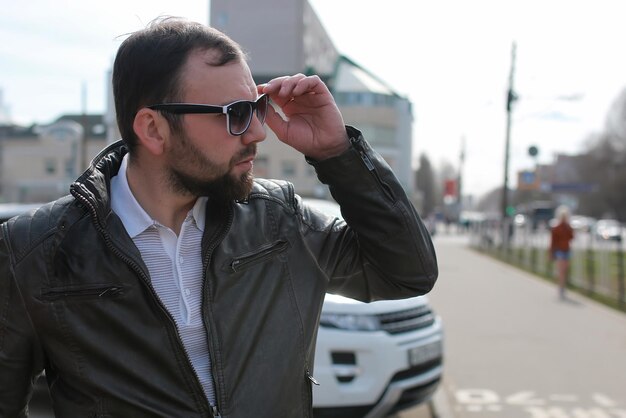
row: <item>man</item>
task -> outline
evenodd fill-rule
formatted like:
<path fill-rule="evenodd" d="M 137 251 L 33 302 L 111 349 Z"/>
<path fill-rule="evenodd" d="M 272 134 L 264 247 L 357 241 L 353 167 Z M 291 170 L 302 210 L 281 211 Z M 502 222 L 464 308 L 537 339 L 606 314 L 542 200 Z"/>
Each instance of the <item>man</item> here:
<path fill-rule="evenodd" d="M 123 41 L 115 60 L 113 82 L 118 124 L 123 140 L 104 149 L 71 188 L 71 195 L 3 224 L 0 246 L 0 417 L 25 416 L 33 382 L 44 369 L 57 417 L 310 417 L 314 345 L 324 294 L 331 291 L 362 300 L 409 297 L 430 291 L 438 274 L 435 255 L 428 233 L 390 170 L 353 127 L 347 129 L 328 89 L 316 76 L 297 75 L 278 78 L 257 87 L 239 46 L 220 32 L 199 24 L 172 18 L 157 21 Z M 347 223 L 307 208 L 286 181 L 252 180 L 252 168 L 257 143 L 265 139 L 264 120 L 281 140 L 306 156 L 341 207 Z M 268 104 L 268 97 L 286 116 L 286 120 Z"/>

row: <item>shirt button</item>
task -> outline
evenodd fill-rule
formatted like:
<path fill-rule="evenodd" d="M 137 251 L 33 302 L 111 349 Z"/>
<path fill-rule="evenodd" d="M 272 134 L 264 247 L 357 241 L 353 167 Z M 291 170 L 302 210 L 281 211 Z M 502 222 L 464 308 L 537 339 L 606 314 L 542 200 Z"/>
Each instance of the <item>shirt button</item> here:
<path fill-rule="evenodd" d="M 189 296 L 191 293 L 190 289 L 186 288 L 185 291 L 186 296 Z"/>
<path fill-rule="evenodd" d="M 184 258 L 185 257 L 181 256 L 179 258 L 179 263 L 182 264 L 184 263 Z"/>

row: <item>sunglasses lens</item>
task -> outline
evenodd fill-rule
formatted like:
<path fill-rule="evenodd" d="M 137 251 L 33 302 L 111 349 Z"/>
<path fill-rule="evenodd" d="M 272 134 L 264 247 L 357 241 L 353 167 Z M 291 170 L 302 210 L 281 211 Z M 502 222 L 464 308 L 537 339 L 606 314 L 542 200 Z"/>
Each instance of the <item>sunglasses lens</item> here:
<path fill-rule="evenodd" d="M 248 127 L 250 123 L 253 109 L 251 103 L 243 101 L 232 104 L 228 109 L 228 112 L 230 127 L 231 134 L 236 135 L 241 135 Z"/>
<path fill-rule="evenodd" d="M 262 125 L 265 120 L 269 103 L 269 98 L 267 95 L 263 95 L 254 102 L 242 101 L 231 104 L 228 108 L 229 125 L 230 133 L 233 135 L 242 135 L 248 128 L 251 122 L 253 112 L 256 108 L 256 115 Z"/>
<path fill-rule="evenodd" d="M 265 95 L 263 95 L 263 96 L 259 98 L 256 104 L 256 109 L 257 117 L 259 120 L 262 125 L 265 121 L 266 116 L 269 103 L 269 96 Z"/>

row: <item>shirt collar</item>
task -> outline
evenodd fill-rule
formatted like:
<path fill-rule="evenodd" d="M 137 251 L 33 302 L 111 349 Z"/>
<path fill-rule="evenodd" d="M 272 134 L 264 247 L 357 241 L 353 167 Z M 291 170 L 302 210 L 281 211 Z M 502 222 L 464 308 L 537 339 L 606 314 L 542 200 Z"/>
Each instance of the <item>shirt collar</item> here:
<path fill-rule="evenodd" d="M 126 230 L 132 239 L 153 225 L 158 224 L 141 206 L 137 201 L 132 192 L 129 186 L 127 178 L 127 168 L 129 155 L 127 153 L 123 158 L 118 174 L 111 179 L 111 205 L 112 209 L 120 218 Z M 200 197 L 196 201 L 191 211 L 191 213 L 198 229 L 204 232 L 205 224 L 207 197 Z"/>
<path fill-rule="evenodd" d="M 205 228 L 206 208 L 208 199 L 207 197 L 199 197 L 196 201 L 192 210 L 192 215 L 196 223 L 197 228 L 203 232 Z"/>

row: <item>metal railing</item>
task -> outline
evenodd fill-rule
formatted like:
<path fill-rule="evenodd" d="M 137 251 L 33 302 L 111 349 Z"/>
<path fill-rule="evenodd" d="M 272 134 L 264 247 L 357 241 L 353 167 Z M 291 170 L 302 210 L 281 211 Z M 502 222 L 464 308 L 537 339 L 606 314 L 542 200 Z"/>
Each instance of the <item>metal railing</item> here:
<path fill-rule="evenodd" d="M 582 291 L 588 295 L 626 311 L 626 304 L 624 270 L 625 257 L 623 243 L 625 238 L 608 240 L 597 237 L 592 231 L 575 231 L 575 237 L 572 243 L 572 253 L 568 285 Z M 550 239 L 550 230 L 545 225 L 533 230 L 530 225 L 517 226 L 512 223 L 502 224 L 495 221 L 476 222 L 470 226 L 470 246 L 513 265 L 551 280 L 556 281 L 556 269 L 549 256 Z"/>

